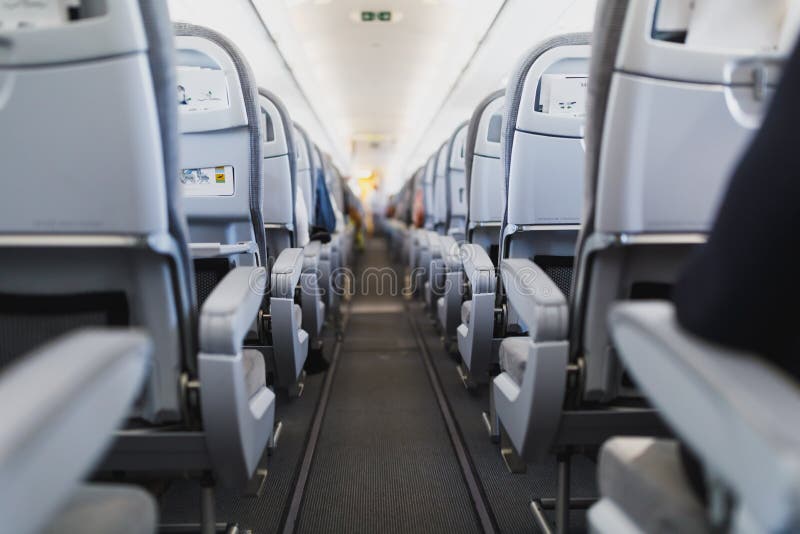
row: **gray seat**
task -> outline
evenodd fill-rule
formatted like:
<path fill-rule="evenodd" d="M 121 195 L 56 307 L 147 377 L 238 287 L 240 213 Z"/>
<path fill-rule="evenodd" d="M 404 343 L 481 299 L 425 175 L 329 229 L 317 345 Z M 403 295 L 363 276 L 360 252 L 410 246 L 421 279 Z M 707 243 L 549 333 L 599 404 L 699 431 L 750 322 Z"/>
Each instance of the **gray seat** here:
<path fill-rule="evenodd" d="M 606 317 L 613 301 L 665 297 L 687 257 L 704 240 L 726 179 L 752 132 L 741 110 L 761 107 L 745 74 L 729 67 L 753 60 L 747 51 L 701 50 L 661 41 L 662 35 L 650 36 L 659 12 L 656 2 L 609 1 L 598 4 L 590 68 L 586 133 L 586 173 L 584 223 L 576 250 L 575 270 L 569 300 L 569 320 L 562 337 L 531 342 L 525 377 L 518 388 L 505 372 L 494 380 L 495 406 L 515 448 L 529 459 L 542 458 L 549 452 L 578 442 L 598 444 L 615 435 L 658 435 L 667 431 L 653 409 L 640 401 L 641 393 L 626 380 L 607 331 Z M 508 300 L 517 310 L 528 308 L 523 321 L 531 331 L 540 331 L 535 321 L 544 314 L 535 299 L 509 290 Z M 529 260 L 529 270 L 534 280 L 551 279 L 543 267 Z M 742 80 L 742 90 L 733 94 L 724 84 L 732 79 Z M 536 400 L 524 410 L 515 399 Z M 768 68 L 763 73 L 772 84 L 775 73 Z M 577 370 L 577 376 L 567 382 L 570 367 Z M 592 417 L 581 415 L 585 407 L 592 407 Z M 565 303 L 568 296 L 558 287 Z"/>
<path fill-rule="evenodd" d="M 499 363 L 502 369 L 509 374 L 516 384 L 522 383 L 528 356 L 529 343 L 527 337 L 511 337 L 505 339 L 499 349 Z"/>
<path fill-rule="evenodd" d="M 470 319 L 471 317 L 473 304 L 472 300 L 467 300 L 462 303 L 460 316 L 463 324 L 469 324 Z"/>
<path fill-rule="evenodd" d="M 465 164 L 468 124 L 464 123 L 457 128 L 452 137 L 449 147 L 446 176 L 448 220 L 446 236 L 440 239 L 444 284 L 439 292 L 440 295 L 436 302 L 437 318 L 445 340 L 448 344 L 456 339 L 456 330 L 459 324 L 460 306 L 464 295 L 462 262 L 459 246 L 464 242 L 468 204 L 465 173 L 466 168 Z"/>
<path fill-rule="evenodd" d="M 97 468 L 129 473 L 146 472 L 169 478 L 207 471 L 218 483 L 239 488 L 251 478 L 272 433 L 275 395 L 264 384 L 251 396 L 246 380 L 242 343 L 260 309 L 264 294 L 252 289 L 266 286 L 266 271 L 261 267 L 241 265 L 229 271 L 198 309 L 179 180 L 177 86 L 173 29 L 163 1 L 109 0 L 104 15 L 88 23 L 66 22 L 58 28 L 27 29 L 2 35 L 14 40 L 15 53 L 0 60 L 16 81 L 4 97 L 0 126 L 14 129 L 14 143 L 3 143 L 0 152 L 6 170 L 27 178 L 8 185 L 0 218 L 0 293 L 11 311 L 2 322 L 16 340 L 31 332 L 38 342 L 81 326 L 138 327 L 152 339 L 154 357 L 144 385 L 110 451 Z M 81 87 L 67 105 L 44 96 L 54 87 Z M 27 313 L 28 309 L 46 310 L 46 316 Z"/>
<path fill-rule="evenodd" d="M 603 445 L 598 462 L 598 481 L 603 500 L 592 509 L 591 513 L 601 525 L 614 525 L 613 533 L 631 530 L 650 533 L 705 533 L 711 531 L 704 506 L 695 497 L 681 460 L 679 445 L 675 441 L 650 438 L 629 437 L 611 439 Z"/>
<path fill-rule="evenodd" d="M 496 263 L 499 252 L 500 231 L 505 207 L 505 187 L 501 157 L 502 116 L 505 99 L 505 91 L 497 91 L 486 97 L 476 108 L 471 118 L 466 139 L 465 159 L 468 206 L 466 229 L 466 242 L 461 248 L 462 263 L 470 291 L 469 299 L 462 306 L 461 322 L 456 331 L 458 347 L 463 363 L 461 374 L 467 378 L 467 383 L 476 384 L 489 382 L 489 368 L 497 361 L 497 349 L 500 341 L 494 339 L 494 318 L 496 282 Z M 477 307 L 476 314 L 470 313 Z"/>
<path fill-rule="evenodd" d="M 144 490 L 133 487 L 107 484 L 83 485 L 75 490 L 66 504 L 42 532 L 46 534 L 151 534 L 156 532 L 158 513 L 157 505 L 154 498 Z"/>
<path fill-rule="evenodd" d="M 499 246 L 502 291 L 507 305 L 505 324 L 529 335 L 523 338 L 505 338 L 500 345 L 500 353 L 515 354 L 514 368 L 505 368 L 501 362 L 501 373 L 494 379 L 491 394 L 496 417 L 491 417 L 493 427 L 499 422 L 514 447 L 526 460 L 540 460 L 550 451 L 548 443 L 542 451 L 536 445 L 541 436 L 557 430 L 563 396 L 550 405 L 527 380 L 538 380 L 564 363 L 565 356 L 549 356 L 545 363 L 530 365 L 517 360 L 537 355 L 534 343 L 543 343 L 545 352 L 554 353 L 568 344 L 558 337 L 567 335 L 567 297 L 546 273 L 566 262 L 571 266 L 580 225 L 583 176 L 583 106 L 586 102 L 585 87 L 590 55 L 589 33 L 555 36 L 535 46 L 523 56 L 514 71 L 506 93 L 501 140 L 501 160 L 507 196 Z M 491 361 L 485 358 L 479 360 L 481 367 L 469 370 L 474 374 L 485 374 Z M 566 377 L 552 377 L 545 389 L 552 392 Z M 528 343 L 528 350 L 522 350 L 521 343 Z M 503 349 L 504 344 L 512 345 L 513 350 Z M 499 428 L 493 428 L 493 433 L 499 435 Z"/>
<path fill-rule="evenodd" d="M 70 499 L 77 499 L 76 487 L 84 477 L 88 476 L 107 450 L 115 429 L 123 422 L 133 403 L 139 395 L 152 361 L 152 344 L 144 333 L 135 329 L 95 329 L 78 330 L 45 344 L 34 351 L 16 356 L 15 362 L 0 370 L 0 402 L 6 407 L 0 432 L 0 514 L 3 518 L 3 528 L 16 533 L 35 533 L 58 520 L 58 513 Z M 109 524 L 118 527 L 125 524 L 126 517 L 109 517 Z M 154 531 L 155 523 L 150 522 L 147 532 Z M 49 384 L 49 387 L 31 387 L 32 384 Z"/>
<path fill-rule="evenodd" d="M 671 303 L 652 301 L 620 304 L 613 309 L 609 319 L 615 343 L 627 369 L 679 439 L 695 454 L 706 482 L 710 506 L 702 511 L 710 524 L 706 531 L 720 530 L 723 525 L 733 531 L 766 532 L 793 532 L 800 526 L 799 508 L 800 478 L 797 471 L 800 434 L 796 425 L 788 424 L 800 408 L 800 385 L 783 372 L 755 356 L 714 345 L 686 332 L 678 324 Z M 615 532 L 620 521 L 648 525 L 634 495 L 617 491 L 601 479 L 602 500 L 590 511 L 590 520 L 596 532 Z M 616 477 L 620 480 L 614 486 L 630 485 L 649 476 L 651 486 L 664 486 L 684 468 L 644 472 L 629 456 L 618 455 Z M 671 514 L 669 521 L 678 522 L 687 511 L 673 507 L 663 512 Z M 631 448 L 630 441 L 618 448 Z M 616 514 L 608 513 L 607 509 L 616 509 Z"/>
<path fill-rule="evenodd" d="M 463 159 L 467 125 L 462 123 L 443 144 L 437 154 L 433 188 L 434 192 L 433 225 L 433 235 L 429 235 L 428 244 L 429 260 L 427 270 L 427 279 L 425 283 L 425 300 L 429 310 L 438 320 L 439 310 L 445 311 L 444 307 L 439 306 L 439 299 L 443 297 L 448 285 L 456 293 L 451 298 L 455 301 L 460 295 L 462 283 L 447 283 L 447 258 L 451 253 L 450 239 L 441 239 L 447 237 L 463 242 L 464 223 L 466 215 L 466 187 L 464 182 Z M 449 321 L 453 336 L 456 325 L 454 318 Z M 460 270 L 452 276 L 460 279 Z"/>
<path fill-rule="evenodd" d="M 235 47 L 219 35 L 188 25 L 177 25 L 178 81 L 185 103 L 178 105 L 182 118 L 182 180 L 200 297 L 200 304 L 230 268 L 239 265 L 261 265 L 269 267 L 270 275 L 289 279 L 272 285 L 269 301 L 264 303 L 264 312 L 271 316 L 272 347 L 263 348 L 277 386 L 291 388 L 298 381 L 307 350 L 307 335 L 294 320 L 294 286 L 299 282 L 303 259 L 300 249 L 292 249 L 294 221 L 291 165 L 294 161 L 292 137 L 287 138 L 278 107 L 266 104 L 275 117 L 267 124 L 259 99 L 249 68 Z M 267 345 L 266 325 L 256 324 L 251 335 L 261 345 Z M 231 105 L 220 105 L 221 97 L 207 97 L 206 92 L 226 87 Z M 283 288 L 290 289 L 289 294 L 277 294 Z M 275 264 L 284 272 L 276 272 Z M 236 187 L 236 180 L 245 187 Z"/>
<path fill-rule="evenodd" d="M 420 185 L 422 189 L 424 209 L 424 226 L 412 231 L 413 252 L 410 265 L 412 280 L 412 286 L 415 296 L 423 297 L 425 283 L 428 279 L 428 273 L 430 258 L 428 233 L 434 229 L 434 200 L 435 196 L 434 189 L 435 174 L 437 155 L 433 154 L 428 160 L 423 168 L 419 177 Z"/>
<path fill-rule="evenodd" d="M 318 346 L 322 320 L 319 316 L 321 295 L 317 286 L 318 276 L 317 272 L 320 252 L 318 244 L 303 247 L 299 246 L 296 208 L 298 195 L 305 198 L 306 193 L 299 187 L 297 171 L 297 147 L 294 127 L 288 111 L 277 96 L 262 88 L 259 92 L 260 115 L 264 133 L 262 137 L 265 189 L 263 212 L 267 244 L 270 250 L 278 254 L 289 253 L 298 254 L 300 259 L 299 269 L 291 275 L 301 286 L 301 308 L 305 308 L 307 329 L 302 328 L 303 321 L 297 320 L 294 287 L 286 287 L 287 291 L 270 299 L 270 308 L 272 316 L 272 338 L 278 377 L 278 385 L 285 387 L 293 386 L 300 379 L 310 346 Z"/>

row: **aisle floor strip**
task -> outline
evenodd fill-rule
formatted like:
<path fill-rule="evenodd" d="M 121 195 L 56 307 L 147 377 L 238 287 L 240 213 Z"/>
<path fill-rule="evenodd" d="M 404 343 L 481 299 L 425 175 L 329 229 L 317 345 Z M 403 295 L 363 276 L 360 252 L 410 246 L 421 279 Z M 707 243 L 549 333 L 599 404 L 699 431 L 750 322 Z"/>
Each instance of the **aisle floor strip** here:
<path fill-rule="evenodd" d="M 307 443 L 284 521 L 282 530 L 283 534 L 293 534 L 296 530 L 305 491 L 327 408 L 333 380 L 335 376 L 339 361 L 343 342 L 342 338 L 337 338 L 333 353 L 320 396 L 318 406 L 310 429 Z M 346 332 L 350 316 L 350 303 L 343 317 L 342 332 Z"/>
<path fill-rule="evenodd" d="M 433 366 L 430 352 L 411 309 L 406 305 L 406 313 L 419 349 L 432 387 L 434 392 L 460 467 L 482 529 L 486 534 L 493 534 L 498 532 L 497 526 L 486 496 L 472 462 L 442 387 L 439 381 L 439 377 Z"/>

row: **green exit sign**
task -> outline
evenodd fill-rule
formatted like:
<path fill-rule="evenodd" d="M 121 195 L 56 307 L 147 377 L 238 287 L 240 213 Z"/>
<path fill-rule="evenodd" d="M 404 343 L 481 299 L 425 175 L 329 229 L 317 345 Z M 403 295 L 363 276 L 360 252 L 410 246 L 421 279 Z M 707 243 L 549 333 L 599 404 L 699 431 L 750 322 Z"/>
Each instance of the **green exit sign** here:
<path fill-rule="evenodd" d="M 391 22 L 392 18 L 392 14 L 391 11 L 361 11 L 361 20 L 364 22 L 382 21 L 383 22 Z"/>

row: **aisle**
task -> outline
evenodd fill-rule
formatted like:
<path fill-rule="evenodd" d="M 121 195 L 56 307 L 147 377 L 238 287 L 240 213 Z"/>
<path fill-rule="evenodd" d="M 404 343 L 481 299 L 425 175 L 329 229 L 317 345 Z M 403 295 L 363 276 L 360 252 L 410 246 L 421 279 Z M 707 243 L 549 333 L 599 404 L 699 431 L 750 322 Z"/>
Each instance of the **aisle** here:
<path fill-rule="evenodd" d="M 481 532 L 478 518 L 411 326 L 402 298 L 397 292 L 400 282 L 392 283 L 387 269 L 390 265 L 385 241 L 372 238 L 359 262 L 365 268 L 356 273 L 356 292 L 350 306 L 350 315 L 332 384 L 331 391 L 298 518 L 298 532 Z"/>

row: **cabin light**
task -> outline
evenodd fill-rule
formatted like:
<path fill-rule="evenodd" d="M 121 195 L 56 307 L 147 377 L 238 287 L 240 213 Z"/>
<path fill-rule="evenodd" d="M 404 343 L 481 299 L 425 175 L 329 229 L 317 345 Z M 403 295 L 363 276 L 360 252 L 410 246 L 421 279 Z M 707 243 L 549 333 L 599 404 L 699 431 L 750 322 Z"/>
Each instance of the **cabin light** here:
<path fill-rule="evenodd" d="M 358 170 L 354 173 L 356 178 L 359 180 L 365 180 L 369 179 L 373 177 L 375 173 L 372 169 L 363 168 Z"/>

